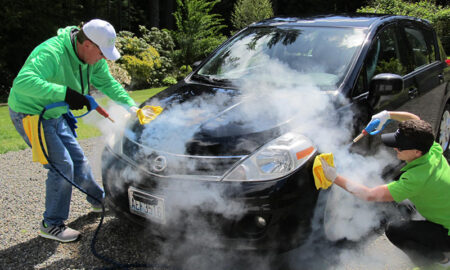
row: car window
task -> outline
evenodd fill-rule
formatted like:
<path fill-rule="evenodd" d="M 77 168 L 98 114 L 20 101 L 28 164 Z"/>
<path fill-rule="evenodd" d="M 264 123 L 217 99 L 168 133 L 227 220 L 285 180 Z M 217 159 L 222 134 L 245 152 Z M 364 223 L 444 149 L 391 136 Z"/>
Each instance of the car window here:
<path fill-rule="evenodd" d="M 371 79 L 376 75 L 382 73 L 391 73 L 401 75 L 407 74 L 408 70 L 401 60 L 401 56 L 399 48 L 399 42 L 395 24 L 386 27 L 378 33 L 378 35 L 374 38 L 364 61 L 364 65 L 358 78 L 356 87 L 353 93 L 353 96 L 357 96 L 368 91 L 368 86 Z"/>
<path fill-rule="evenodd" d="M 412 54 L 414 69 L 417 69 L 423 66 L 431 63 L 436 60 L 436 53 L 433 35 L 433 33 L 424 29 L 419 28 L 412 25 L 406 25 L 405 28 L 406 37 L 409 44 L 412 50 Z"/>

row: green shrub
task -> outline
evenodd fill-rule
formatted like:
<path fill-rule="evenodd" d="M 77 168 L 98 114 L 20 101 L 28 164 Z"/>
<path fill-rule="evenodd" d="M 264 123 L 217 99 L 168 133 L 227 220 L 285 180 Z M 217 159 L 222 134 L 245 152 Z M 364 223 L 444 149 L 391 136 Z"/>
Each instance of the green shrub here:
<path fill-rule="evenodd" d="M 173 85 L 177 83 L 177 81 L 174 77 L 170 76 L 167 77 L 163 79 L 163 84 L 166 85 Z"/>
<path fill-rule="evenodd" d="M 177 30 L 172 32 L 175 41 L 178 48 L 174 55 L 176 58 L 176 62 L 180 65 L 193 63 L 204 58 L 227 38 L 219 32 L 227 26 L 222 25 L 223 19 L 217 14 L 209 14 L 213 7 L 221 0 L 177 0 L 178 8 L 173 14 L 176 22 Z"/>
<path fill-rule="evenodd" d="M 162 66 L 159 54 L 154 48 L 150 46 L 142 52 L 136 55 L 124 55 L 121 60 L 125 68 L 130 74 L 132 78 L 132 86 L 135 90 L 136 87 L 140 88 L 144 88 L 148 85 L 157 85 L 159 80 L 151 77 L 155 75 L 154 70 L 158 69 Z"/>
<path fill-rule="evenodd" d="M 145 26 L 139 26 L 140 31 L 142 35 L 143 40 L 148 44 L 153 47 L 158 51 L 161 56 L 168 57 L 172 57 L 175 46 L 174 40 L 170 34 L 169 30 L 165 29 L 161 30 L 153 26 L 149 31 Z"/>
<path fill-rule="evenodd" d="M 433 24 L 436 30 L 437 34 L 440 38 L 447 55 L 450 55 L 450 8 L 447 8 L 440 11 L 435 14 L 435 18 L 433 22 Z"/>
<path fill-rule="evenodd" d="M 238 0 L 234 5 L 234 9 L 231 16 L 231 20 L 233 27 L 237 30 L 239 30 L 254 22 L 256 22 L 268 18 L 272 17 L 274 14 L 271 1 L 269 0 Z"/>
<path fill-rule="evenodd" d="M 131 77 L 127 70 L 121 67 L 117 62 L 107 60 L 109 61 L 107 61 L 111 75 L 124 87 L 129 86 L 131 83 Z"/>
<path fill-rule="evenodd" d="M 172 59 L 173 55 L 174 41 L 167 30 L 160 30 L 156 28 L 149 30 L 144 26 L 140 26 L 140 32 L 143 37 L 136 37 L 133 33 L 126 31 L 119 32 L 117 40 L 117 47 L 123 56 L 117 62 L 128 71 L 132 78 L 130 85 L 132 89 L 154 87 L 163 85 L 163 79 L 177 73 Z"/>
<path fill-rule="evenodd" d="M 116 42 L 116 46 L 121 54 L 122 55 L 131 55 L 135 56 L 144 51 L 150 46 L 144 39 L 136 37 L 134 34 L 128 31 L 120 31 L 117 36 Z"/>
<path fill-rule="evenodd" d="M 188 74 L 192 72 L 192 69 L 190 65 L 182 65 L 179 70 L 178 72 L 177 79 L 179 80 L 185 78 Z"/>
<path fill-rule="evenodd" d="M 161 67 L 152 71 L 152 76 L 149 81 L 151 86 L 168 85 L 163 82 L 164 78 L 172 76 L 176 71 L 175 65 L 173 60 L 174 56 L 174 50 L 175 44 L 173 39 L 170 34 L 169 30 L 165 29 L 161 30 L 153 26 L 149 31 L 145 26 L 140 26 L 140 32 L 142 35 L 142 39 L 146 41 L 148 44 L 156 49 L 160 55 Z"/>
<path fill-rule="evenodd" d="M 425 0 L 421 0 L 414 2 L 410 2 L 403 0 L 372 0 L 369 5 L 356 10 L 359 12 L 380 13 L 412 16 L 428 20 L 435 28 L 438 35 L 442 42 L 447 54 L 450 54 L 450 6 L 443 7 L 435 4 L 435 1 Z"/>

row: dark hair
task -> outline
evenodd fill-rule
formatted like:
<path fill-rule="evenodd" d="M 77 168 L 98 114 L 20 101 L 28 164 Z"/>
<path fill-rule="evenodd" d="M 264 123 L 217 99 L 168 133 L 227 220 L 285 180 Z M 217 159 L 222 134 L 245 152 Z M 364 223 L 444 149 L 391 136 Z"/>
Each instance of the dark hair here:
<path fill-rule="evenodd" d="M 422 151 L 423 155 L 427 153 L 434 142 L 435 138 L 431 125 L 427 122 L 422 120 L 418 120 L 414 119 L 415 120 L 407 120 L 400 123 L 398 129 L 401 134 L 406 138 L 414 142 L 416 146 L 416 149 Z"/>
<path fill-rule="evenodd" d="M 85 34 L 83 30 L 81 28 L 76 35 L 77 39 L 78 42 L 81 43 L 82 43 L 87 40 L 90 40 Z"/>
<path fill-rule="evenodd" d="M 77 39 L 77 41 L 80 43 L 82 43 L 87 40 L 91 41 L 90 40 L 86 35 L 83 30 L 83 28 L 84 22 L 81 22 L 79 26 L 78 25 L 79 30 L 76 35 Z"/>

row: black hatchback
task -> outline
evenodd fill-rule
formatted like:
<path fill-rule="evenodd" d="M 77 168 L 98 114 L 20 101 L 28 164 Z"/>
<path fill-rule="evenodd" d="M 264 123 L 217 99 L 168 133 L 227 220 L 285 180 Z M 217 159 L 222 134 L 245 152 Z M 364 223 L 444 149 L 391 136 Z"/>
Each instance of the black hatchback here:
<path fill-rule="evenodd" d="M 414 113 L 431 123 L 438 135 L 437 140 L 448 154 L 450 130 L 450 69 L 445 62 L 446 55 L 434 31 L 428 22 L 411 17 L 367 14 L 321 16 L 302 18 L 275 18 L 252 24 L 236 34 L 217 49 L 183 80 L 147 100 L 142 105 L 163 106 L 163 112 L 149 124 L 140 125 L 138 121 L 130 120 L 126 127 L 102 153 L 102 173 L 108 207 L 119 217 L 148 227 L 152 232 L 168 237 L 180 237 L 212 246 L 256 250 L 293 248 L 307 237 L 311 229 L 311 222 L 319 192 L 315 187 L 312 172 L 314 157 L 319 153 L 347 146 L 353 137 L 360 133 L 372 115 L 382 110 L 402 110 Z M 349 150 L 367 154 L 379 146 L 379 139 L 372 135 Z"/>

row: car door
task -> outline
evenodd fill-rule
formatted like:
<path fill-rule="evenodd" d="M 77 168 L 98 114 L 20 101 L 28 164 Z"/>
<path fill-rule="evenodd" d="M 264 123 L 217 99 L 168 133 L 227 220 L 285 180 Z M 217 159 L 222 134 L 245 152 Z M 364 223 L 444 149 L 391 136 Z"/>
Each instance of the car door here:
<path fill-rule="evenodd" d="M 399 107 L 399 110 L 412 112 L 416 114 L 426 121 L 432 124 L 436 133 L 439 123 L 441 110 L 443 105 L 443 98 L 445 95 L 445 86 L 444 82 L 443 71 L 445 64 L 440 61 L 438 50 L 438 45 L 433 30 L 422 23 L 410 21 L 400 23 L 402 34 L 406 42 L 404 43 L 407 56 L 408 66 L 411 70 L 405 77 L 405 86 L 409 81 L 407 88 L 409 99 L 406 103 Z"/>
<path fill-rule="evenodd" d="M 364 56 L 364 63 L 359 73 L 358 78 L 352 91 L 351 97 L 354 108 L 357 112 L 356 127 L 357 132 L 360 132 L 370 120 L 371 115 L 383 110 L 398 110 L 410 101 L 409 89 L 419 88 L 413 76 L 407 76 L 413 69 L 407 66 L 407 55 L 402 45 L 404 42 L 397 23 L 392 23 L 381 28 L 374 37 L 367 52 Z M 369 91 L 370 80 L 376 75 L 381 73 L 390 73 L 397 74 L 403 77 L 404 81 L 404 88 L 398 94 L 381 96 L 373 92 Z M 381 143 L 380 136 L 370 136 L 353 147 L 363 153 L 374 152 Z M 392 123 L 387 126 L 384 132 L 391 132 L 396 129 L 396 124 Z"/>

